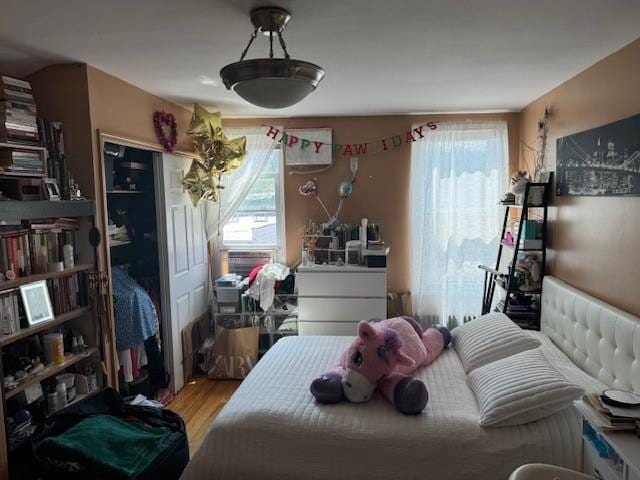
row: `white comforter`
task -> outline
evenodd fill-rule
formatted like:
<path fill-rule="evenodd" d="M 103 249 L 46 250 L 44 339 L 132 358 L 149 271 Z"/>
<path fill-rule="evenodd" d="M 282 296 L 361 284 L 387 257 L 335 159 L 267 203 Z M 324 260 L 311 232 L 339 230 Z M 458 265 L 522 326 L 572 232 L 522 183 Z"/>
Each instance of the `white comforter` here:
<path fill-rule="evenodd" d="M 474 395 L 465 382 L 465 374 L 458 356 L 452 348 L 447 349 L 435 362 L 418 373 L 428 386 L 430 399 L 425 411 L 420 416 L 404 416 L 379 396 L 364 404 L 318 405 L 308 391 L 313 378 L 334 365 L 342 351 L 353 339 L 346 337 L 298 337 L 280 340 L 258 364 L 224 408 L 181 478 L 186 480 L 199 479 L 223 480 L 232 479 L 368 479 L 400 480 L 405 479 L 506 479 L 517 466 L 531 462 L 541 462 L 576 468 L 580 461 L 580 420 L 573 407 L 540 421 L 523 426 L 486 429 L 478 426 L 478 410 Z M 590 391 L 602 389 L 602 385 L 578 369 L 540 333 L 545 353 L 564 374 Z"/>

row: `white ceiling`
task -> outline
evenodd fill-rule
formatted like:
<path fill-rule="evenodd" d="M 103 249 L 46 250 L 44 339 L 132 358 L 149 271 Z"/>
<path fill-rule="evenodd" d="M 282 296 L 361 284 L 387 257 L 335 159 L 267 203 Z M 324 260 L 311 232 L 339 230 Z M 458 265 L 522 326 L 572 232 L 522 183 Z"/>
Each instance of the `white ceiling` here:
<path fill-rule="evenodd" d="M 2 0 L 0 27 L 0 72 L 22 76 L 54 62 L 83 61 L 162 97 L 187 106 L 195 101 L 219 108 L 226 116 L 263 115 L 296 116 L 395 114 L 426 112 L 518 110 L 565 80 L 637 38 L 640 33 L 640 0 L 278 0 L 259 2 L 248 0 L 63 0 Z M 248 104 L 222 86 L 218 74 L 220 67 L 237 60 L 251 33 L 250 8 L 273 3 L 290 9 L 294 17 L 283 34 L 293 57 L 317 63 L 328 72 L 316 92 L 297 105 L 285 110 L 265 110 Z M 258 36 L 247 58 L 266 56 L 268 41 Z M 202 78 L 213 78 L 218 86 L 202 85 Z"/>

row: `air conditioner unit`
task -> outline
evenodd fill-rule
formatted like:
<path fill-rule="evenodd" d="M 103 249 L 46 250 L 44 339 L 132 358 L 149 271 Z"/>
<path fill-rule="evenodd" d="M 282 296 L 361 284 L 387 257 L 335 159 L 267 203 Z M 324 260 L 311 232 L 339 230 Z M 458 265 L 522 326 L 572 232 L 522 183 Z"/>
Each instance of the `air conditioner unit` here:
<path fill-rule="evenodd" d="M 227 259 L 227 269 L 228 273 L 233 273 L 246 278 L 254 268 L 260 266 L 273 262 L 275 255 L 275 250 L 248 251 L 244 250 L 228 250 L 226 255 Z"/>

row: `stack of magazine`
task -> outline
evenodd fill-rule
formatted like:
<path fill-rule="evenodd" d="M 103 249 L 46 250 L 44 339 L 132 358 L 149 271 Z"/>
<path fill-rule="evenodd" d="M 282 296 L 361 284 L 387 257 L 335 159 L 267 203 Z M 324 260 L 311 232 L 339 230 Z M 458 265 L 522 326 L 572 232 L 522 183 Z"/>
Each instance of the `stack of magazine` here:
<path fill-rule="evenodd" d="M 640 432 L 640 408 L 634 407 L 617 407 L 605 404 L 601 400 L 600 395 L 596 393 L 586 393 L 581 401 L 576 402 L 576 406 L 586 419 L 596 427 L 606 431 L 633 431 Z"/>
<path fill-rule="evenodd" d="M 38 146 L 40 142 L 38 127 L 36 117 L 36 107 L 30 84 L 25 81 L 6 76 L 0 76 L 0 142 L 33 145 Z"/>

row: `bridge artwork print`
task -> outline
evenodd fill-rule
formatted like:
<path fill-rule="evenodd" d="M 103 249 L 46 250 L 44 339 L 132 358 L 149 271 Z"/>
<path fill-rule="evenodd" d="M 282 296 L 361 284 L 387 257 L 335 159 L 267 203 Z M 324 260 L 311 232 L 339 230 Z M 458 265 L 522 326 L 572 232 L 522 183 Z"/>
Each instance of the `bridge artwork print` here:
<path fill-rule="evenodd" d="M 586 196 L 640 196 L 640 114 L 628 118 L 561 138 L 557 139 L 557 195 Z"/>

